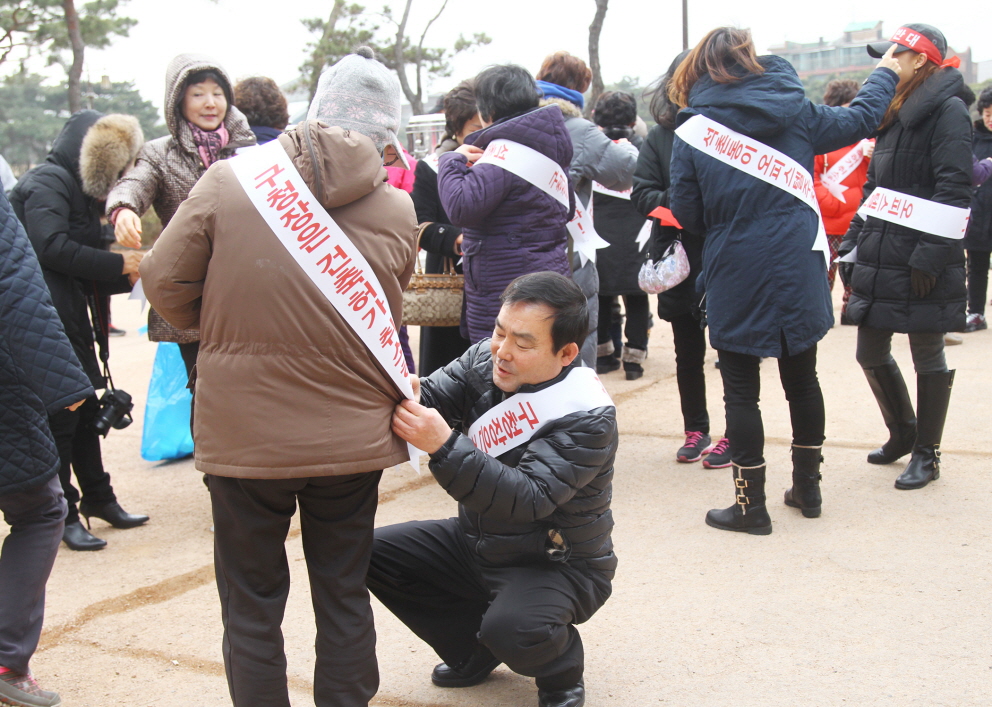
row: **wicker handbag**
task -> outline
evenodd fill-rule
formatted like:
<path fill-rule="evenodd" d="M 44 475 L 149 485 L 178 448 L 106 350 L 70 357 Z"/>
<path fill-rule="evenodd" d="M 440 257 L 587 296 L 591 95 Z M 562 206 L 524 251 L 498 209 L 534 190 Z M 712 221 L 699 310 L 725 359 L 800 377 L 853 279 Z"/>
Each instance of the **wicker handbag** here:
<path fill-rule="evenodd" d="M 419 256 L 416 269 L 407 289 L 403 294 L 403 325 L 414 326 L 458 326 L 460 322 L 464 292 L 464 276 L 456 273 L 454 260 L 448 258 L 444 258 L 444 272 L 440 274 L 425 274 Z"/>

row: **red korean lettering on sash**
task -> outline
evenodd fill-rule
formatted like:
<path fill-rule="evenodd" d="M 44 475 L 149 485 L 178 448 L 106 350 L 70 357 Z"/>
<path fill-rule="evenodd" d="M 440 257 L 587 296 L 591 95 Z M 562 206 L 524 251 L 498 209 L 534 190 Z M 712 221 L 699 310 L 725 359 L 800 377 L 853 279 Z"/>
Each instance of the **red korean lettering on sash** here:
<path fill-rule="evenodd" d="M 269 187 L 274 189 L 276 186 L 275 178 L 285 170 L 277 165 L 273 165 L 255 177 L 256 185 L 256 189 L 260 188 L 264 185 L 268 185 Z"/>

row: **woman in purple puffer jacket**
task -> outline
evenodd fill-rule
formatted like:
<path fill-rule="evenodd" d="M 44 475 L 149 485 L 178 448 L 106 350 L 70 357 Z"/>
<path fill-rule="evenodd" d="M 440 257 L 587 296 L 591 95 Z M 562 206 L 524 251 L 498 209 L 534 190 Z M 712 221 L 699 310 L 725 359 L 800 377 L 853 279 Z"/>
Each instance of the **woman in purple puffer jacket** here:
<path fill-rule="evenodd" d="M 487 68 L 476 79 L 476 98 L 485 129 L 469 135 L 461 147 L 440 157 L 438 187 L 442 206 L 454 225 L 462 228 L 466 308 L 462 324 L 462 334 L 475 343 L 491 336 L 500 305 L 499 296 L 510 282 L 521 275 L 545 270 L 571 276 L 567 253 L 567 224 L 574 212 L 574 192 L 569 184 L 570 209 L 538 187 L 494 164 L 475 164 L 491 141 L 504 139 L 525 145 L 554 160 L 567 175 L 572 157 L 572 142 L 558 106 L 538 107 L 541 96 L 530 73 L 517 65 L 505 65 Z"/>

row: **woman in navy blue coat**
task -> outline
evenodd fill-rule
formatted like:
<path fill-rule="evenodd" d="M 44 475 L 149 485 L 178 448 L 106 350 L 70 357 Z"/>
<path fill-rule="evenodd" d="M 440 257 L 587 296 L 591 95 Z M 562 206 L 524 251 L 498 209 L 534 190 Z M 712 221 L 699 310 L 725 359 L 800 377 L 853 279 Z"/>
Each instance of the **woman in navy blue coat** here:
<path fill-rule="evenodd" d="M 696 288 L 704 293 L 712 346 L 719 351 L 737 503 L 727 509 L 709 511 L 706 521 L 715 528 L 768 535 L 773 528 L 765 506 L 764 434 L 758 403 L 760 388 L 759 364 L 762 357 L 778 358 L 781 379 L 789 402 L 793 427 L 793 485 L 784 500 L 810 518 L 820 515 L 819 470 L 824 433 L 824 404 L 816 373 L 816 344 L 834 324 L 824 254 L 814 249 L 819 216 L 812 208 L 791 193 L 711 157 L 683 141 L 676 132 L 671 169 L 671 210 L 685 229 L 704 235 L 703 265 Z M 879 124 L 896 90 L 898 63 L 887 57 L 869 78 L 849 108 L 811 104 L 793 67 L 779 56 L 757 57 L 748 30 L 718 28 L 707 35 L 675 72 L 669 92 L 673 102 L 684 107 L 677 117 L 680 125 L 699 114 L 788 156 L 811 174 L 815 156 L 866 138 Z"/>

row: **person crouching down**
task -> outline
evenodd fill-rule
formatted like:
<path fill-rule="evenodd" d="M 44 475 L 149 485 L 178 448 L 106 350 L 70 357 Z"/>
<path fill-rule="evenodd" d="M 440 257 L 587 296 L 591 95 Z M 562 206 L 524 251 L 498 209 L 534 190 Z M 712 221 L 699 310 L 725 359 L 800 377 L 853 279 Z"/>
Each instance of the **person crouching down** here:
<path fill-rule="evenodd" d="M 430 676 L 438 687 L 467 687 L 480 683 L 502 662 L 518 673 L 536 678 L 540 707 L 580 707 L 584 702 L 582 641 L 575 625 L 587 621 L 608 599 L 617 562 L 612 545 L 611 483 L 618 438 L 615 407 L 592 370 L 575 363 L 588 328 L 586 297 L 570 279 L 548 271 L 517 277 L 504 291 L 492 338 L 472 346 L 461 358 L 420 381 L 420 403 L 408 400 L 398 405 L 392 420 L 395 433 L 430 454 L 430 470 L 443 488 L 459 503 L 459 518 L 404 523 L 376 529 L 367 583 L 373 594 L 443 659 Z"/>

